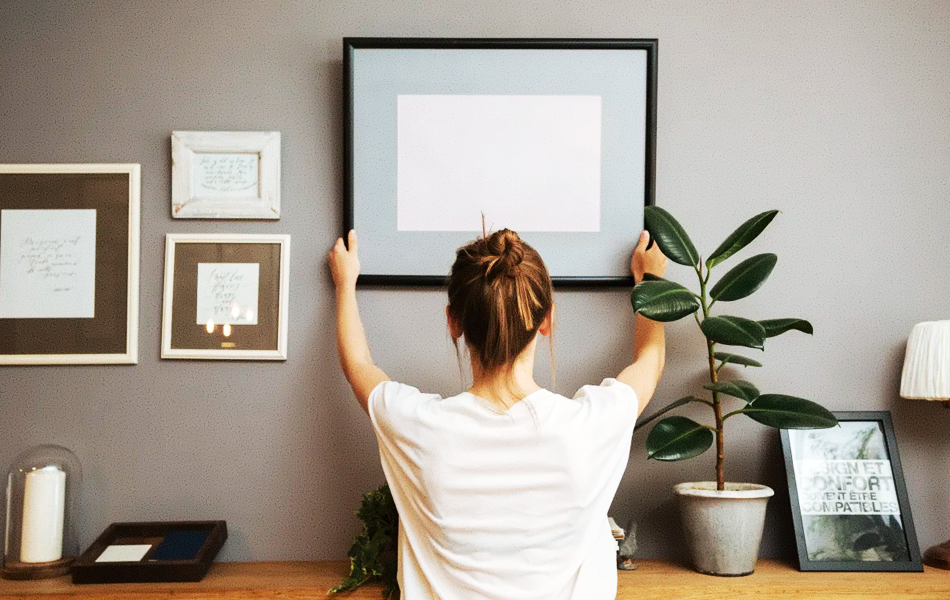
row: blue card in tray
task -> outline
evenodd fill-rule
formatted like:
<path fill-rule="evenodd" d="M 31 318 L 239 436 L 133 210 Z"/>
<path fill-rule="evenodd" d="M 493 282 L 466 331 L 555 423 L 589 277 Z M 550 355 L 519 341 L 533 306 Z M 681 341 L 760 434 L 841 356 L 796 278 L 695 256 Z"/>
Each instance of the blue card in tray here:
<path fill-rule="evenodd" d="M 167 533 L 162 541 L 148 559 L 152 561 L 162 561 L 191 560 L 195 558 L 208 537 L 210 532 L 206 530 L 172 530 Z"/>

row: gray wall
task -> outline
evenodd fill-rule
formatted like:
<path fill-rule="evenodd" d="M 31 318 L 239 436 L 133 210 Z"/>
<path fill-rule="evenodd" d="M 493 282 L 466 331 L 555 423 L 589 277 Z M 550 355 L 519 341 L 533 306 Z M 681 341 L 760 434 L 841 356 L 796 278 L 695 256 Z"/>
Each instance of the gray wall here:
<path fill-rule="evenodd" d="M 792 333 L 770 342 L 765 367 L 749 375 L 761 388 L 815 398 L 835 410 L 890 410 L 893 414 L 922 547 L 950 537 L 945 515 L 950 502 L 950 410 L 897 397 L 904 341 L 914 322 L 950 317 L 948 222 L 950 214 L 950 4 L 943 2 L 756 2 L 540 1 L 52 2 L 0 1 L 0 162 L 137 162 L 142 164 L 141 311 L 139 366 L 0 367 L 0 466 L 36 443 L 60 443 L 76 451 L 85 468 L 80 535 L 84 548 L 110 521 L 226 518 L 231 532 L 222 560 L 342 559 L 358 524 L 352 514 L 361 493 L 383 481 L 371 428 L 349 393 L 335 358 L 331 285 L 323 258 L 341 227 L 341 40 L 342 36 L 659 37 L 658 203 L 678 215 L 705 254 L 747 216 L 774 207 L 783 211 L 754 248 L 778 253 L 781 261 L 766 287 L 735 309 L 750 317 L 802 316 L 815 323 L 815 337 Z M 164 238 L 166 232 L 273 232 L 293 235 L 290 358 L 284 363 L 163 361 L 159 359 Z M 251 223 L 170 219 L 170 134 L 172 130 L 281 130 L 283 211 L 279 223 Z M 455 393 L 462 384 L 443 324 L 443 295 L 435 290 L 364 290 L 359 300 L 376 359 L 393 377 L 436 392 Z M 557 296 L 560 319 L 556 335 L 557 390 L 564 393 L 617 372 L 628 358 L 633 320 L 625 291 L 564 291 Z M 638 518 L 643 555 L 678 556 L 677 523 L 669 489 L 676 482 L 711 478 L 713 455 L 671 465 L 647 462 L 639 433 L 612 512 L 621 521 Z M 794 550 L 777 433 L 737 419 L 729 423 L 727 478 L 768 483 L 780 491 L 770 509 L 763 554 L 784 557 Z M 669 364 L 657 403 L 693 392 L 701 379 L 703 347 L 690 321 L 668 326 Z M 548 382 L 547 360 L 539 358 L 539 381 Z M 690 273 L 676 266 L 669 274 L 684 281 Z"/>

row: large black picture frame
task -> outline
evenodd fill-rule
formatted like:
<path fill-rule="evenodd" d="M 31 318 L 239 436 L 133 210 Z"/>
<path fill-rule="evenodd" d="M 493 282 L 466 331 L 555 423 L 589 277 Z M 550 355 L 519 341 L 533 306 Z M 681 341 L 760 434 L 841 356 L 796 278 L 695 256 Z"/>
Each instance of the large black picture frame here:
<path fill-rule="evenodd" d="M 800 571 L 923 571 L 922 563 L 890 413 L 886 411 L 834 412 L 840 427 L 815 430 L 780 430 L 799 561 Z"/>
<path fill-rule="evenodd" d="M 448 38 L 347 38 L 343 39 L 344 101 L 344 233 L 355 228 L 360 236 L 361 269 L 360 285 L 443 286 L 456 249 L 482 234 L 481 223 L 474 222 L 468 231 L 397 231 L 396 203 L 397 99 L 403 93 L 413 95 L 548 95 L 601 94 L 603 105 L 600 204 L 600 230 L 583 232 L 521 231 L 522 237 L 542 254 L 556 286 L 603 287 L 633 286 L 628 259 L 642 227 L 642 208 L 655 202 L 658 43 L 656 39 L 470 39 Z M 610 66 L 614 60 L 638 64 L 643 55 L 642 83 Z M 488 222 L 488 230 L 505 228 L 507 224 Z M 591 78 L 589 89 L 577 79 Z M 634 95 L 617 90 L 636 89 Z M 415 60 L 426 68 L 412 67 Z"/>

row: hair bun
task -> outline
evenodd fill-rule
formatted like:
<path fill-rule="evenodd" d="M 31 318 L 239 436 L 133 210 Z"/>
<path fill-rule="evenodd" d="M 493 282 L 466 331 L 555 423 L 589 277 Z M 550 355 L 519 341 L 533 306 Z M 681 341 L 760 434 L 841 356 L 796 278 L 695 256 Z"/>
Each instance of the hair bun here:
<path fill-rule="evenodd" d="M 488 278 L 493 279 L 504 274 L 512 274 L 511 270 L 520 265 L 524 259 L 525 253 L 524 246 L 517 233 L 508 229 L 503 229 L 490 235 L 486 245 L 487 255 L 485 259 L 486 268 L 485 273 Z"/>

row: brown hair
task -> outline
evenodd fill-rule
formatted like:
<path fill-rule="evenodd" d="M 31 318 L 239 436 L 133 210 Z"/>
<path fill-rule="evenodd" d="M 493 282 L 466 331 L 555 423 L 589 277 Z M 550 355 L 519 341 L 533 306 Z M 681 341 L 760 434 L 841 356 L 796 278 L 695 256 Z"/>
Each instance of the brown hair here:
<path fill-rule="evenodd" d="M 448 290 L 448 314 L 459 328 L 474 359 L 485 373 L 494 374 L 508 370 L 518 356 L 536 335 L 539 327 L 553 306 L 553 288 L 549 274 L 539 254 L 513 231 L 504 229 L 478 239 L 458 249 L 449 277 Z"/>

